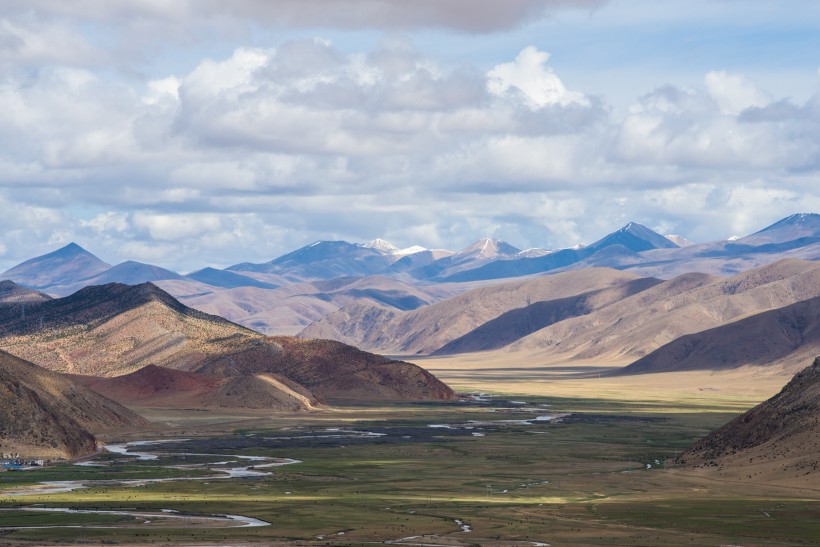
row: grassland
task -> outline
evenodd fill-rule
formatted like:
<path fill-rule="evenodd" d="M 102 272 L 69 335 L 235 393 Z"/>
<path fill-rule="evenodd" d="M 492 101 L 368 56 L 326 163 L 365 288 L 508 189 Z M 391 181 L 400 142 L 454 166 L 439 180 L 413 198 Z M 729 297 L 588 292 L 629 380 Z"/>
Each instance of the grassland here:
<path fill-rule="evenodd" d="M 145 522 L 103 515 L 26 516 L 33 521 L 82 524 L 84 528 L 33 529 L 0 531 L 0 543 L 28 545 L 110 543 L 116 544 L 325 545 L 373 544 L 413 537 L 398 543 L 452 545 L 723 545 L 815 545 L 820 537 L 820 490 L 809 484 L 797 487 L 724 480 L 672 466 L 667 462 L 689 444 L 777 389 L 777 381 L 743 383 L 740 377 L 704 377 L 672 383 L 656 378 L 655 391 L 594 378 L 567 378 L 555 373 L 525 380 L 508 376 L 506 384 L 497 371 L 469 376 L 448 362 L 451 371 L 438 373 L 461 389 L 502 392 L 489 403 L 372 405 L 293 415 L 244 412 L 229 413 L 140 409 L 158 425 L 151 435 L 188 437 L 179 450 L 300 459 L 303 463 L 275 468 L 267 478 L 161 482 L 126 488 L 112 484 L 66 493 L 0 499 L 0 508 L 10 509 L 18 505 L 152 511 L 172 509 L 193 515 L 229 513 L 251 516 L 270 522 L 271 526 L 252 528 L 220 528 L 200 526 L 195 522 Z M 77 478 L 75 474 L 114 480 L 141 472 L 146 476 L 180 472 L 162 466 L 181 463 L 171 455 L 154 462 L 111 463 L 110 467 L 62 467 L 33 473 L 0 473 L 0 489 L 12 482 Z M 383 434 L 327 439 L 330 428 Z M 558 422 L 522 421 L 547 413 L 570 414 Z M 21 513 L 0 513 L 0 527 L 11 525 Z"/>

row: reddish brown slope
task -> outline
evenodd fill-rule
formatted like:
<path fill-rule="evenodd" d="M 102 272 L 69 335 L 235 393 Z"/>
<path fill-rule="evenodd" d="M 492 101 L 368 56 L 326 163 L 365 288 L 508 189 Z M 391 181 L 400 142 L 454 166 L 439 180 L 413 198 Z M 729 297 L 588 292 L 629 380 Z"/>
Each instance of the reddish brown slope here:
<path fill-rule="evenodd" d="M 123 376 L 107 378 L 88 376 L 72 376 L 74 380 L 107 397 L 123 404 L 152 407 L 175 408 L 187 407 L 250 408 L 293 411 L 314 409 L 320 405 L 319 400 L 305 388 L 284 378 L 269 374 L 248 375 L 222 378 L 194 372 L 180 371 L 152 365 Z"/>
<path fill-rule="evenodd" d="M 374 400 L 454 400 L 456 396 L 452 389 L 425 370 L 415 365 L 359 350 L 354 347 L 331 340 L 306 340 L 290 337 L 273 337 L 259 341 L 238 352 L 208 357 L 196 370 L 200 372 L 221 376 L 247 375 L 263 372 L 271 372 L 290 379 L 305 387 L 323 399 Z"/>

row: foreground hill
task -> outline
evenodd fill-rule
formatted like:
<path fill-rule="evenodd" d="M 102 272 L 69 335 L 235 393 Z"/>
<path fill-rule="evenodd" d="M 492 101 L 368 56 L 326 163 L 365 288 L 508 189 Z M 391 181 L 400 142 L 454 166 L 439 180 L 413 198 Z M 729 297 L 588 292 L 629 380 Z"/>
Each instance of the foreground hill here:
<path fill-rule="evenodd" d="M 319 398 L 357 398 L 371 400 L 453 399 L 455 395 L 450 388 L 419 367 L 368 353 L 334 342 L 294 340 L 286 337 L 269 338 L 217 316 L 210 315 L 187 307 L 151 283 L 134 286 L 115 284 L 85 288 L 68 297 L 32 305 L 26 319 L 0 308 L 0 348 L 52 370 L 90 376 L 115 376 L 134 372 L 148 365 L 157 365 L 176 370 L 202 373 L 220 378 L 257 377 L 215 387 L 227 393 L 253 393 L 253 398 L 289 401 L 273 391 L 298 393 L 311 402 Z M 207 403 L 224 407 L 215 391 Z M 130 378 L 138 386 L 143 378 Z M 155 383 L 165 381 L 155 375 Z"/>
<path fill-rule="evenodd" d="M 680 456 L 679 463 L 715 467 L 722 473 L 733 475 L 741 479 L 752 479 L 760 482 L 775 481 L 793 482 L 803 485 L 816 481 L 820 476 L 820 358 L 815 358 L 813 364 L 798 373 L 778 394 L 731 421 L 723 427 L 702 439 Z"/>
<path fill-rule="evenodd" d="M 820 296 L 807 300 L 758 314 L 721 326 L 681 337 L 663 346 L 628 366 L 617 371 L 614 375 L 623 375 L 695 370 L 717 370 L 741 367 L 747 365 L 782 365 L 789 367 L 805 361 L 807 357 L 820 352 Z"/>
<path fill-rule="evenodd" d="M 94 452 L 96 441 L 91 431 L 97 432 L 120 427 L 143 426 L 149 424 L 146 420 L 131 411 L 60 374 L 49 371 L 0 350 L 0 448 L 1 453 L 19 453 L 23 456 L 54 457 L 70 458 Z"/>
<path fill-rule="evenodd" d="M 509 311 L 527 306 L 535 302 L 576 296 L 589 291 L 613 287 L 637 280 L 638 276 L 609 269 L 588 269 L 476 289 L 413 311 L 402 313 L 379 306 L 355 305 L 331 314 L 304 330 L 299 336 L 303 338 L 325 338 L 345 341 L 365 348 L 387 352 L 428 354 Z"/>

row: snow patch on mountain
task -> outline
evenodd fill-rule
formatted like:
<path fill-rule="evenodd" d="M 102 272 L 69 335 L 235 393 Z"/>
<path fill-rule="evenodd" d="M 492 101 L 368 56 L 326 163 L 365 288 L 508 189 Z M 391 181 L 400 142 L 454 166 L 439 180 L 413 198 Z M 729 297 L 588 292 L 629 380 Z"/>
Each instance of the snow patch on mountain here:
<path fill-rule="evenodd" d="M 693 242 L 687 239 L 682 236 L 674 234 L 669 234 L 664 236 L 680 247 L 687 247 L 695 244 Z"/>

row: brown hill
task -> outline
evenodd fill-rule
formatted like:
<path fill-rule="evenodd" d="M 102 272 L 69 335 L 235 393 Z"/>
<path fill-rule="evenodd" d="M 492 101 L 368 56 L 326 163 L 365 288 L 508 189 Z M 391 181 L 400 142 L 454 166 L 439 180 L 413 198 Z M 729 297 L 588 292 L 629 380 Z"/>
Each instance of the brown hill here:
<path fill-rule="evenodd" d="M 73 375 L 74 380 L 109 398 L 128 405 L 174 408 L 194 407 L 199 408 L 258 408 L 293 411 L 313 409 L 320 405 L 319 400 L 305 388 L 287 379 L 271 374 L 261 374 L 221 378 L 194 372 L 181 371 L 150 365 L 130 374 L 109 378 Z"/>
<path fill-rule="evenodd" d="M 198 372 L 224 377 L 252 375 L 262 373 L 274 373 L 296 382 L 324 400 L 453 400 L 457 397 L 452 390 L 430 373 L 416 365 L 365 352 L 351 346 L 331 340 L 306 340 L 289 337 L 271 337 L 251 344 L 240 350 L 225 354 L 208 356 L 197 368 Z"/>
<path fill-rule="evenodd" d="M 787 367 L 806 362 L 806 357 L 820 352 L 820 296 L 811 299 L 751 316 L 725 325 L 678 338 L 613 374 L 623 375 L 690 370 L 717 370 L 741 367 L 747 365 L 783 365 Z"/>
<path fill-rule="evenodd" d="M 0 304 L 23 304 L 47 301 L 53 299 L 48 295 L 38 291 L 21 286 L 9 280 L 0 281 Z M 21 316 L 25 313 L 23 309 L 19 308 Z"/>
<path fill-rule="evenodd" d="M 820 295 L 820 263 L 797 260 L 784 260 L 728 278 L 721 278 L 699 274 L 686 274 L 660 284 L 582 317 L 568 319 L 542 329 L 508 346 L 508 351 L 524 351 L 545 357 L 581 359 L 601 358 L 618 359 L 637 359 L 682 336 L 722 325 L 747 316 L 782 307 Z"/>
<path fill-rule="evenodd" d="M 487 322 L 470 332 L 450 342 L 432 354 L 441 355 L 470 352 L 485 351 L 500 348 L 512 343 L 521 338 L 548 326 L 566 319 L 589 314 L 660 283 L 659 279 L 647 278 L 629 281 L 614 287 L 592 291 L 575 296 L 539 302 L 507 312 L 494 319 Z"/>
<path fill-rule="evenodd" d="M 136 286 L 113 284 L 82 289 L 73 295 L 32 306 L 30 315 L 24 321 L 15 314 L 0 315 L 0 347 L 52 370 L 92 376 L 112 376 L 130 373 L 150 364 L 222 378 L 231 378 L 232 384 L 225 383 L 211 387 L 206 404 L 232 406 L 224 400 L 232 394 L 252 392 L 255 406 L 266 397 L 276 408 L 291 404 L 296 394 L 308 401 L 343 394 L 370 400 L 393 399 L 449 399 L 455 396 L 448 387 L 415 365 L 397 362 L 338 343 L 266 337 L 221 318 L 188 308 L 154 285 L 148 283 Z M 167 382 L 185 382 L 183 377 L 169 378 Z M 234 380 L 240 376 L 259 376 L 255 379 Z"/>
<path fill-rule="evenodd" d="M 574 296 L 594 290 L 617 286 L 640 278 L 634 275 L 607 268 L 591 268 L 587 269 L 475 289 L 459 295 L 410 312 L 386 314 L 383 307 L 360 305 L 331 314 L 302 331 L 298 336 L 304 338 L 328 338 L 347 341 L 368 349 L 397 353 L 428 354 L 507 312 L 530 305 L 534 302 L 552 300 Z"/>
<path fill-rule="evenodd" d="M 93 452 L 96 447 L 96 440 L 90 431 L 98 432 L 118 427 L 148 425 L 147 421 L 133 412 L 62 375 L 49 371 L 4 352 L 0 352 L 0 447 L 1 453 L 17 453 L 29 457 L 75 457 Z"/>
<path fill-rule="evenodd" d="M 718 472 L 732 475 L 738 478 L 760 481 L 810 483 L 820 478 L 820 358 L 815 358 L 813 364 L 798 373 L 777 395 L 748 411 L 699 441 L 678 458 L 678 462 L 690 465 L 704 465 L 715 468 Z"/>

